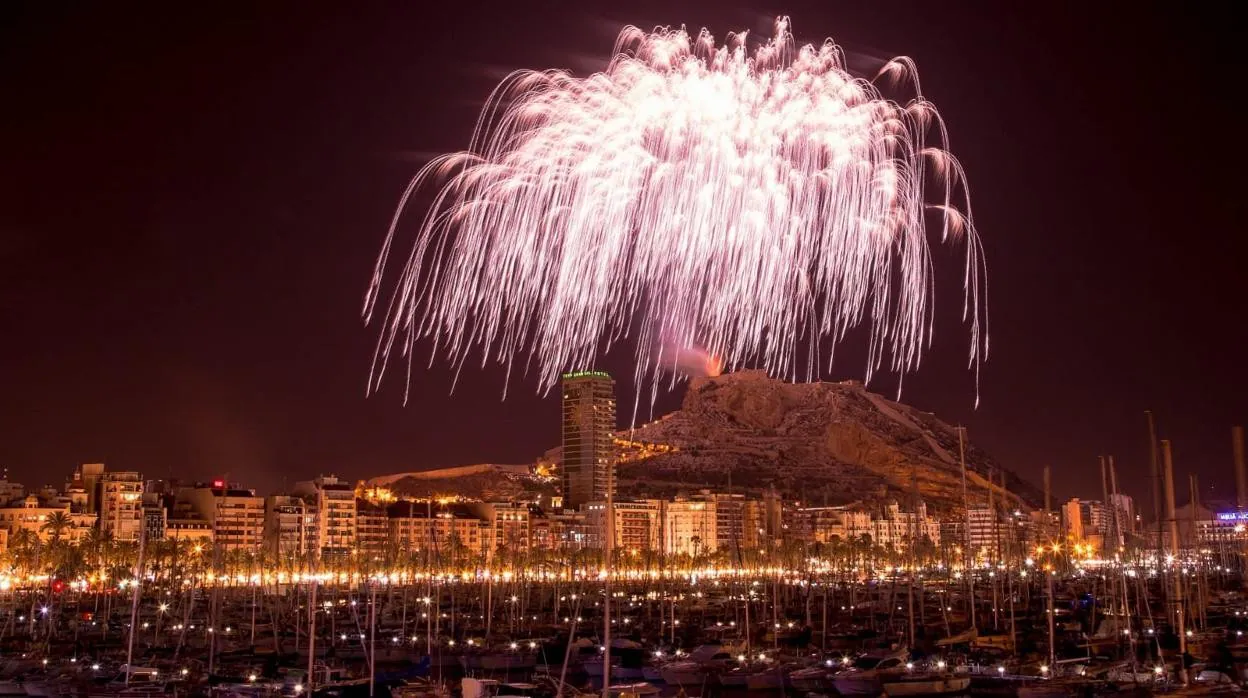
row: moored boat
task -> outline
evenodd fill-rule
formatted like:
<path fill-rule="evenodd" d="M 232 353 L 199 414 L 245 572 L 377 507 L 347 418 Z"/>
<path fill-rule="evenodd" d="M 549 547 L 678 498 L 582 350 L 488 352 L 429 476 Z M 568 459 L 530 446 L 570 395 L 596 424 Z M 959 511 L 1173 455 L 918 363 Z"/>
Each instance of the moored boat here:
<path fill-rule="evenodd" d="M 891 698 L 902 696 L 938 696 L 964 693 L 969 689 L 971 681 L 969 676 L 960 676 L 945 672 L 922 672 L 916 673 L 907 672 L 899 674 L 884 675 L 881 680 L 884 693 Z"/>

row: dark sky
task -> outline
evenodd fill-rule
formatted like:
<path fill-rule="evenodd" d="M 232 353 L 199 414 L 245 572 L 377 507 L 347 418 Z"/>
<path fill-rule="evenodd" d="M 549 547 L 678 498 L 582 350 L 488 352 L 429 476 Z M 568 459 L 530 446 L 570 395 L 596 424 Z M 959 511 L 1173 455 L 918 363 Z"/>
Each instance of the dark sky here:
<path fill-rule="evenodd" d="M 1208 495 L 1231 492 L 1229 426 L 1248 419 L 1245 402 L 1244 155 L 1238 93 L 1245 67 L 1230 9 L 1145 3 L 1120 11 L 1094 3 L 744 2 L 659 3 L 438 3 L 402 2 L 320 11 L 305 3 L 171 4 L 84 9 L 56 2 L 0 5 L 0 464 L 28 485 L 61 481 L 77 463 L 96 460 L 157 476 L 205 477 L 222 473 L 264 491 L 326 471 L 350 477 L 481 461 L 524 462 L 558 441 L 557 402 L 536 398 L 532 382 L 515 385 L 504 403 L 500 371 L 467 374 L 452 396 L 448 370 L 416 368 L 411 405 L 402 407 L 399 381 L 368 400 L 364 394 L 374 333 L 358 319 L 360 303 L 384 229 L 419 154 L 465 147 L 479 106 L 499 76 L 514 68 L 600 68 L 622 24 L 766 29 L 775 14 L 791 14 L 798 39 L 833 37 L 853 54 L 914 57 L 925 89 L 947 120 L 953 150 L 967 170 L 989 265 L 992 353 L 982 375 L 982 404 L 976 412 L 957 285 L 941 283 L 936 344 L 921 371 L 907 378 L 905 400 L 970 427 L 972 437 L 1026 477 L 1052 463 L 1058 495 L 1100 496 L 1095 457 L 1115 453 L 1129 491 L 1145 494 L 1145 408 L 1156 411 L 1163 435 L 1173 438 L 1178 470 L 1199 472 Z M 830 378 L 861 377 L 861 364 L 850 356 Z M 958 257 L 941 252 L 936 262 L 956 268 Z"/>

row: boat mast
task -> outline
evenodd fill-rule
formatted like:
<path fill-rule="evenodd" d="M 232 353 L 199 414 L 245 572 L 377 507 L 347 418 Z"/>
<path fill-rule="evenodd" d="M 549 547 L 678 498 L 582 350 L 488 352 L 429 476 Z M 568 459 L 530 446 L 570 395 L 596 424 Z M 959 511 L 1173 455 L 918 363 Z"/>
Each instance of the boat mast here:
<path fill-rule="evenodd" d="M 1116 469 L 1113 454 L 1107 457 L 1110 492 L 1113 506 L 1111 506 L 1112 522 L 1115 528 L 1114 539 L 1118 548 L 1125 550 L 1126 538 L 1124 524 L 1124 511 L 1118 507 L 1118 491 L 1116 479 Z"/>
<path fill-rule="evenodd" d="M 1164 516 L 1162 500 L 1162 480 L 1158 452 L 1158 443 L 1154 418 L 1151 410 L 1146 410 L 1149 438 L 1150 470 L 1150 479 L 1152 492 L 1153 514 L 1156 520 L 1156 540 L 1155 557 L 1159 567 L 1161 563 L 1163 543 L 1163 526 Z"/>
<path fill-rule="evenodd" d="M 146 521 L 140 504 L 139 552 L 134 570 L 131 616 L 127 652 L 127 662 L 125 676 L 125 684 L 129 685 L 132 673 L 134 637 L 137 626 L 140 592 L 143 572 L 146 536 Z"/>
<path fill-rule="evenodd" d="M 604 629 L 603 674 L 602 698 L 611 698 L 610 686 L 611 682 L 611 598 L 612 554 L 615 542 L 614 499 L 614 479 L 615 461 L 608 463 L 607 474 L 606 510 L 604 558 L 605 579 L 604 584 L 603 625 Z M 630 442 L 633 437 L 630 430 Z"/>
<path fill-rule="evenodd" d="M 1126 626 L 1124 630 L 1128 638 L 1132 670 L 1133 682 L 1138 682 L 1137 663 L 1135 640 L 1131 627 L 1129 605 L 1129 590 L 1126 578 L 1126 554 L 1124 545 L 1125 539 L 1122 526 L 1120 524 L 1118 530 L 1120 552 L 1114 556 L 1119 560 L 1119 576 L 1122 594 L 1121 605 L 1121 617 Z M 1116 503 L 1118 499 L 1118 493 L 1116 479 L 1116 471 L 1112 455 L 1109 459 L 1110 488 L 1112 500 Z M 1112 510 L 1116 519 L 1119 513 L 1116 507 Z"/>
<path fill-rule="evenodd" d="M 376 596 L 376 576 L 370 581 L 371 593 L 369 619 L 370 633 L 369 666 L 369 694 L 370 698 L 374 696 L 375 686 L 375 667 L 376 661 L 375 652 L 376 648 L 375 641 L 375 635 L 377 619 L 376 610 L 377 597 Z"/>
<path fill-rule="evenodd" d="M 1053 564 L 1042 570 L 1045 574 L 1047 595 L 1048 654 L 1050 671 L 1056 671 L 1055 656 L 1055 613 L 1053 583 L 1052 579 L 1056 566 L 1056 546 L 1050 545 L 1053 552 Z M 1051 472 L 1049 466 L 1044 467 L 1044 486 L 1045 490 L 1044 499 L 1044 518 L 1046 530 L 1051 532 Z"/>
<path fill-rule="evenodd" d="M 970 515 L 967 485 L 967 471 L 965 457 L 965 427 L 958 426 L 959 456 L 961 466 L 963 503 L 965 515 L 964 524 L 964 537 L 965 551 L 963 563 L 968 582 L 968 588 L 970 611 L 970 624 L 972 629 L 977 627 L 976 618 L 974 580 L 972 560 Z"/>
<path fill-rule="evenodd" d="M 433 494 L 429 493 L 426 505 L 426 513 L 427 535 L 425 541 L 426 552 L 425 557 L 427 589 L 427 594 L 425 598 L 426 614 L 426 647 L 431 663 L 433 660 L 433 653 L 432 649 L 434 616 L 438 614 L 439 608 L 433 604 L 433 545 L 435 538 L 435 524 L 432 512 Z M 488 569 L 486 572 L 488 580 Z"/>
<path fill-rule="evenodd" d="M 1057 554 L 1054 554 L 1053 561 L 1046 573 L 1047 598 L 1048 606 L 1047 612 L 1048 618 L 1048 623 L 1049 665 L 1052 670 L 1056 667 L 1055 661 L 1055 611 L 1053 581 L 1053 576 L 1056 571 Z"/>
<path fill-rule="evenodd" d="M 918 527 L 919 503 L 919 495 L 917 477 L 917 472 L 912 469 L 912 486 L 914 499 L 912 506 L 913 512 L 910 525 L 910 558 L 909 562 L 910 574 L 907 592 L 908 606 L 909 641 L 911 648 L 917 647 L 914 601 L 914 589 L 916 577 L 916 547 Z"/>
<path fill-rule="evenodd" d="M 1174 588 L 1173 609 L 1179 643 L 1179 653 L 1178 676 L 1181 683 L 1187 685 L 1187 674 L 1184 660 L 1187 653 L 1187 647 L 1185 631 L 1185 616 L 1181 570 L 1182 566 L 1178 524 L 1175 511 L 1175 495 L 1171 444 L 1169 440 L 1160 440 L 1163 462 L 1163 483 L 1165 491 L 1165 513 L 1169 528 L 1170 549 L 1173 562 L 1178 566 L 1174 574 Z"/>
<path fill-rule="evenodd" d="M 308 654 L 309 652 L 307 674 L 305 678 L 306 690 L 307 695 L 313 695 L 314 683 L 315 642 L 316 638 L 316 602 L 317 580 L 315 574 L 315 564 L 310 578 L 309 606 Z"/>
<path fill-rule="evenodd" d="M 1014 580 L 1010 567 L 1011 554 L 1003 556 L 1006 565 L 1007 591 L 1009 602 L 1010 646 L 1011 651 L 1017 653 L 1016 637 L 1017 639 L 1016 626 L 1014 588 Z M 1001 476 L 1002 497 L 1004 506 L 1008 507 L 1008 492 L 1005 473 L 1002 469 Z M 1017 522 L 1007 537 L 1007 546 L 1018 541 Z"/>
<path fill-rule="evenodd" d="M 996 570 L 1000 557 L 999 513 L 997 509 L 996 500 L 994 491 L 995 485 L 994 469 L 990 466 L 987 473 L 988 485 L 988 508 L 992 518 L 993 536 L 993 543 L 991 559 L 992 567 L 989 577 L 992 595 L 993 631 L 999 631 L 999 611 L 998 580 L 996 574 Z"/>

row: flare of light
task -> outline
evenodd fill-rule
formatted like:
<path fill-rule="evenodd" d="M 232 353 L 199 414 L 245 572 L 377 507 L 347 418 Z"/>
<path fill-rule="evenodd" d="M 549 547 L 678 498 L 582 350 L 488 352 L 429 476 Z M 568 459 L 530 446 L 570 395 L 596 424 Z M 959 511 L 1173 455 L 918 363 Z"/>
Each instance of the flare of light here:
<path fill-rule="evenodd" d="M 938 111 L 922 97 L 913 61 L 903 56 L 889 61 L 872 81 L 851 76 L 842 51 L 832 40 L 798 47 L 782 17 L 773 37 L 750 51 L 744 34 L 732 34 L 719 46 L 706 29 L 693 37 L 683 29 L 622 30 L 606 70 L 583 78 L 558 70 L 515 72 L 502 81 L 486 102 L 468 150 L 439 156 L 420 170 L 402 196 L 376 265 L 362 314 L 383 317 L 368 389 L 376 390 L 393 356 L 406 358 L 410 380 L 412 346 L 419 339 L 432 339 L 431 364 L 440 353 L 459 371 L 471 356 L 534 374 L 543 392 L 556 385 L 562 372 L 593 368 L 601 355 L 627 336 L 635 350 L 635 380 L 657 391 L 659 376 L 690 348 L 716 358 L 716 371 L 756 365 L 777 376 L 814 380 L 853 327 L 867 328 L 867 379 L 884 366 L 900 376 L 917 367 L 933 333 L 934 286 L 931 244 L 961 243 L 964 252 L 962 317 L 970 330 L 969 365 L 976 371 L 987 353 L 986 273 L 961 165 L 947 150 L 947 132 Z M 415 193 L 427 189 L 433 197 L 386 306 L 377 309 L 399 224 Z M 885 95 L 893 88 L 910 95 L 903 102 Z"/>

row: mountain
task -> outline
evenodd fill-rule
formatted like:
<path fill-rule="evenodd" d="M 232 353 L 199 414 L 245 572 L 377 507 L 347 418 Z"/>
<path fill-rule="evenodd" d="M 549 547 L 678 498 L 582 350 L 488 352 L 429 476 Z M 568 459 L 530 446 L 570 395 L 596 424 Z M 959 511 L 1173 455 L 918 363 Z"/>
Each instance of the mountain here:
<path fill-rule="evenodd" d="M 797 500 L 811 506 L 896 501 L 908 507 L 916 487 L 929 508 L 942 513 L 961 508 L 963 502 L 958 430 L 928 413 L 870 392 L 859 382 L 785 383 L 758 371 L 740 371 L 715 377 L 692 379 L 680 409 L 655 421 L 617 434 L 622 459 L 618 472 L 619 497 L 668 497 L 705 488 L 758 495 L 773 487 L 789 501 Z M 383 476 L 369 481 L 370 486 L 384 485 L 403 495 L 422 496 L 452 493 L 492 500 L 554 495 L 556 479 L 549 474 L 559 465 L 560 448 L 547 451 L 535 464 L 522 466 L 486 464 Z M 1042 504 L 1042 492 L 1010 472 L 969 441 L 964 444 L 970 504 L 986 503 L 990 486 L 998 502 L 1008 501 L 1011 506 L 1028 510 Z"/>
<path fill-rule="evenodd" d="M 930 414 L 870 392 L 859 382 L 785 383 L 758 371 L 741 371 L 716 377 L 693 379 L 680 410 L 620 435 L 623 457 L 618 477 L 621 496 L 663 496 L 704 487 L 756 493 L 773 486 L 785 496 L 812 505 L 891 500 L 909 502 L 916 486 L 929 507 L 945 512 L 963 506 L 958 430 Z M 973 504 L 987 500 L 990 472 L 996 498 L 1006 497 L 1012 506 L 1029 509 L 1042 503 L 1042 491 L 1005 470 L 986 453 L 969 442 L 965 444 L 968 489 Z"/>

